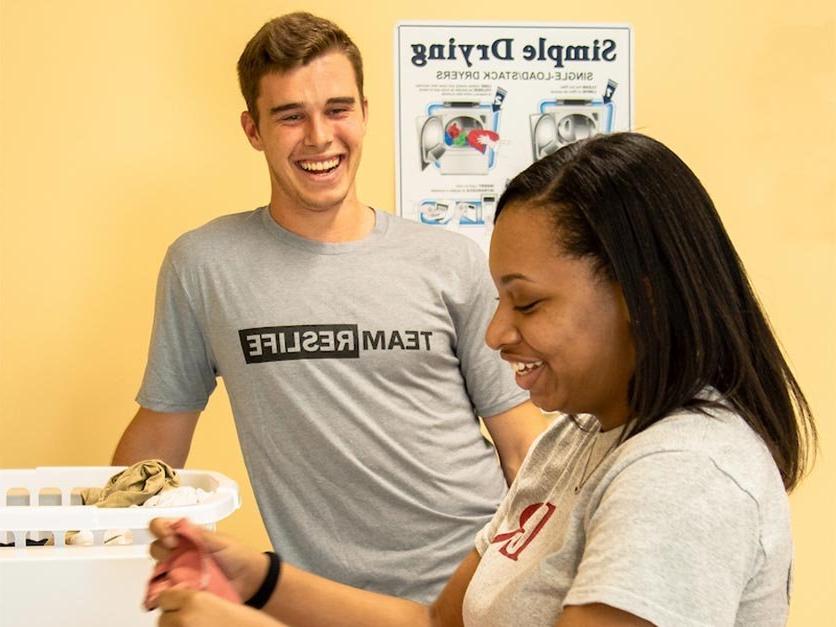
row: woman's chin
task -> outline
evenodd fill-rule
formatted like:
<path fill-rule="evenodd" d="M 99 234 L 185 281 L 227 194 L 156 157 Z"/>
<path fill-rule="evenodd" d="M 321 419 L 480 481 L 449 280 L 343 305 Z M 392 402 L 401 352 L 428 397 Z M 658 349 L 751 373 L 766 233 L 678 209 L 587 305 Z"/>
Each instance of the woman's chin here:
<path fill-rule="evenodd" d="M 532 392 L 530 395 L 531 402 L 542 411 L 547 412 L 563 412 L 559 402 L 548 395 L 537 394 L 536 392 Z"/>

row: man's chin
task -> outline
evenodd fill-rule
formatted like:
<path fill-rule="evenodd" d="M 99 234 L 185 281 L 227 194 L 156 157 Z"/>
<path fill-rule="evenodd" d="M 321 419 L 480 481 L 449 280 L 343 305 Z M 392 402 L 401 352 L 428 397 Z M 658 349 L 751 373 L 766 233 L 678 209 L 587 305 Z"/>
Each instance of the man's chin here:
<path fill-rule="evenodd" d="M 319 200 L 304 201 L 300 205 L 307 210 L 316 213 L 323 213 L 336 212 L 343 206 L 345 198 L 333 201 Z"/>
<path fill-rule="evenodd" d="M 325 213 L 337 210 L 343 206 L 347 197 L 347 193 L 325 193 L 321 194 L 314 194 L 298 195 L 297 204 L 302 209 L 318 213 Z"/>

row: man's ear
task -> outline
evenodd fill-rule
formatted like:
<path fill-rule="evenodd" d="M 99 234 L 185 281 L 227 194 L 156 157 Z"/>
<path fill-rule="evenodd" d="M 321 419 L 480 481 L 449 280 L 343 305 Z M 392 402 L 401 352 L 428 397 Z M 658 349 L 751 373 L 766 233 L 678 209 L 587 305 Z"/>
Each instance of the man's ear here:
<path fill-rule="evenodd" d="M 263 151 L 263 146 L 257 124 L 249 111 L 246 110 L 241 113 L 240 120 L 242 128 L 249 142 L 255 150 Z"/>

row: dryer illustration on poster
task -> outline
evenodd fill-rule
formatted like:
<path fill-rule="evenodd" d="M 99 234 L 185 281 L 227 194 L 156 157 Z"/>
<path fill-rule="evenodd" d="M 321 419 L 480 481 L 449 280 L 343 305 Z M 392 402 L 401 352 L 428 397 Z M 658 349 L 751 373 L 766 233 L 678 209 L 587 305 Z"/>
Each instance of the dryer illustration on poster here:
<path fill-rule="evenodd" d="M 420 21 L 399 22 L 394 30 L 396 117 L 396 207 L 399 215 L 439 230 L 457 231 L 488 253 L 496 204 L 512 178 L 532 163 L 581 138 L 633 129 L 633 31 L 628 24 L 532 22 Z"/>
<path fill-rule="evenodd" d="M 531 138 L 533 157 L 535 161 L 553 153 L 562 147 L 578 140 L 587 138 L 598 134 L 611 132 L 613 128 L 614 110 L 612 99 L 617 84 L 609 79 L 602 100 L 582 99 L 541 100 L 538 113 L 530 116 Z"/>
<path fill-rule="evenodd" d="M 494 166 L 499 138 L 498 130 L 500 113 L 490 104 L 468 101 L 450 101 L 432 104 L 427 105 L 427 115 L 417 118 L 421 171 L 433 166 L 442 174 L 475 175 L 485 175 Z"/>
<path fill-rule="evenodd" d="M 495 210 L 496 198 L 495 194 L 484 194 L 478 199 L 473 198 L 457 199 L 424 199 L 418 203 L 418 214 L 421 222 L 425 224 L 446 226 L 450 228 L 457 228 L 461 226 L 480 226 L 492 222 Z"/>

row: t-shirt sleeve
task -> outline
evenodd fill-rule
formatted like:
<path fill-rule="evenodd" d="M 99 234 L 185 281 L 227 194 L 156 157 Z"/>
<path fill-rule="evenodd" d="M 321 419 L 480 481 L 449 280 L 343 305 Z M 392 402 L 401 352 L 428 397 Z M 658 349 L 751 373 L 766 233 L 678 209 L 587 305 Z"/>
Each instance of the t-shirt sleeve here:
<path fill-rule="evenodd" d="M 587 539 L 577 574 L 564 601 L 564 606 L 601 603 L 621 609 L 659 625 L 733 625 L 743 591 L 761 555 L 757 502 L 708 457 L 697 452 L 659 452 L 641 457 L 620 470 L 602 490 L 597 506 L 590 506 L 585 523 Z"/>
<path fill-rule="evenodd" d="M 176 269 L 171 248 L 163 261 L 157 284 L 154 319 L 148 360 L 142 384 L 136 399 L 141 406 L 159 412 L 180 412 L 203 411 L 216 384 L 216 374 L 209 350 L 187 291 Z"/>
<path fill-rule="evenodd" d="M 508 492 L 500 504 L 490 521 L 485 524 L 477 533 L 475 537 L 474 544 L 475 548 L 481 557 L 490 545 L 491 541 L 497 534 L 498 530 L 507 517 L 518 491 L 519 479 L 525 469 L 525 461 L 523 466 L 518 473 Z"/>
<path fill-rule="evenodd" d="M 481 250 L 475 244 L 471 245 L 465 280 L 467 295 L 453 312 L 456 326 L 457 338 L 456 350 L 467 389 L 477 414 L 483 417 L 490 417 L 506 411 L 528 400 L 528 394 L 516 385 L 511 368 L 501 360 L 497 352 L 489 348 L 485 342 L 485 332 L 496 307 L 496 290 L 489 275 L 487 261 Z"/>

